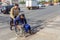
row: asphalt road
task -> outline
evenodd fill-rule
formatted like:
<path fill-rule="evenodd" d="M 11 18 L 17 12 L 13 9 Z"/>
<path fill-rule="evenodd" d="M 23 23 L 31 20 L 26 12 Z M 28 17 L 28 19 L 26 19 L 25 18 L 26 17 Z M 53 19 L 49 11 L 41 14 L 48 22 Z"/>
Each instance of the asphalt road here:
<path fill-rule="evenodd" d="M 22 13 L 21 11 L 22 14 L 23 12 L 26 16 L 28 23 L 30 23 L 32 27 L 32 24 L 33 26 L 35 22 L 36 26 L 38 24 L 44 23 L 44 21 L 46 21 L 56 16 L 60 15 L 60 6 L 59 5 L 57 6 L 50 6 L 43 8 L 32 10 L 28 10 L 25 8 L 21 8 Z M 9 26 L 9 19 L 10 21 L 9 15 L 0 14 L 0 40 L 14 40 L 16 37 L 14 30 L 12 31 L 10 31 Z M 23 11 L 22 12 L 22 10 L 23 10 Z"/>

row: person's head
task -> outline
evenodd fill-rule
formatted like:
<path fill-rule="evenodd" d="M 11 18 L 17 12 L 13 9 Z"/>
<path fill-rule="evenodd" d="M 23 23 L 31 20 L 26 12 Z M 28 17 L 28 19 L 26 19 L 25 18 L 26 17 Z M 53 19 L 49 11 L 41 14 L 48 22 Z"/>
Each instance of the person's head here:
<path fill-rule="evenodd" d="M 25 18 L 25 16 L 26 15 L 22 14 L 20 16 L 21 19 Z"/>
<path fill-rule="evenodd" d="M 19 5 L 17 4 L 15 4 L 14 7 L 15 8 L 17 9 Z"/>

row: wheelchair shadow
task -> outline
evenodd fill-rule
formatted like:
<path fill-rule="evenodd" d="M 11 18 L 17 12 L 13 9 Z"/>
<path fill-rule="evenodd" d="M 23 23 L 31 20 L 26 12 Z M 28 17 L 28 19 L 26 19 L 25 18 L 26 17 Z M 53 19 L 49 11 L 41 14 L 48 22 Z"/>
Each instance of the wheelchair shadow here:
<path fill-rule="evenodd" d="M 38 32 L 42 29 L 44 28 L 42 27 L 43 28 L 39 27 L 42 25 L 40 25 L 32 27 L 32 34 L 36 34 Z"/>
<path fill-rule="evenodd" d="M 33 35 L 40 31 L 41 30 L 45 28 L 41 26 L 45 25 L 44 24 L 44 22 L 43 24 L 44 20 L 39 20 L 37 21 L 29 23 L 33 25 L 31 25 L 31 29 L 32 35 Z M 29 36 L 31 36 L 30 34 Z"/>

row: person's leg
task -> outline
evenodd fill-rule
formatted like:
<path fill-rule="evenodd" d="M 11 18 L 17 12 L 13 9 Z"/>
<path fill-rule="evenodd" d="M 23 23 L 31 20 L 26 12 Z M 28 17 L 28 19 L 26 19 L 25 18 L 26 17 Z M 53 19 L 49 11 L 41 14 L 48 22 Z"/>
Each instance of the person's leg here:
<path fill-rule="evenodd" d="M 17 26 L 15 26 L 15 31 L 17 34 Z"/>
<path fill-rule="evenodd" d="M 10 30 L 12 30 L 12 25 L 13 27 L 12 23 L 13 25 L 13 19 L 11 17 L 10 20 L 11 18 L 10 23 Z"/>
<path fill-rule="evenodd" d="M 17 25 L 17 28 L 19 31 L 21 27 L 19 26 L 21 25 Z"/>
<path fill-rule="evenodd" d="M 17 29 L 18 21 L 15 26 L 15 31 L 17 34 Z M 15 16 L 14 18 L 16 18 Z"/>
<path fill-rule="evenodd" d="M 15 26 L 15 28 L 16 34 L 21 36 L 22 38 L 23 34 L 23 30 L 22 25 L 19 25 Z"/>
<path fill-rule="evenodd" d="M 29 31 L 29 34 L 32 34 L 31 28 Z"/>
<path fill-rule="evenodd" d="M 22 34 L 24 37 L 25 33 L 24 28 L 22 24 L 21 26 Z"/>
<path fill-rule="evenodd" d="M 15 26 L 15 31 L 18 36 L 20 33 L 20 26 L 18 25 Z"/>
<path fill-rule="evenodd" d="M 23 30 L 22 25 L 18 25 L 20 26 L 20 36 L 23 36 Z"/>
<path fill-rule="evenodd" d="M 29 34 L 32 34 L 31 27 L 27 28 L 29 29 Z"/>
<path fill-rule="evenodd" d="M 24 30 L 23 25 L 20 24 L 18 28 L 20 28 L 20 36 L 24 36 Z"/>

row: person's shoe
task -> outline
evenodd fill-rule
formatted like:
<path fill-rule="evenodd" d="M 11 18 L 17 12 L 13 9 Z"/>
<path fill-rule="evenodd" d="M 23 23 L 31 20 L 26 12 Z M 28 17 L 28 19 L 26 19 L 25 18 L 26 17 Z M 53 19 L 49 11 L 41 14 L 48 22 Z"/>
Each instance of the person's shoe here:
<path fill-rule="evenodd" d="M 11 32 L 13 30 L 11 26 L 10 28 Z"/>

